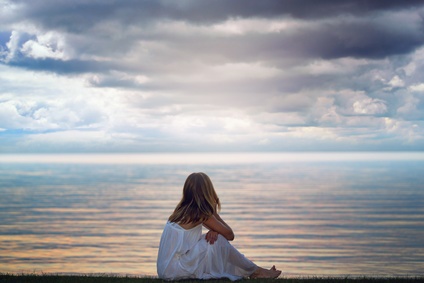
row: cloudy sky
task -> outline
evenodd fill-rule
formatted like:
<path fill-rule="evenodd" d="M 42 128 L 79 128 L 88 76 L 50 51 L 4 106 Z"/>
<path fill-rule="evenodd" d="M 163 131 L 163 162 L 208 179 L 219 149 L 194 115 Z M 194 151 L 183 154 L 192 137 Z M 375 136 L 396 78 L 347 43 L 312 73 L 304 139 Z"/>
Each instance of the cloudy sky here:
<path fill-rule="evenodd" d="M 364 150 L 424 150 L 424 1 L 310 0 L 177 0 L 0 0 L 0 152 L 137 152 L 160 151 L 275 151 Z"/>

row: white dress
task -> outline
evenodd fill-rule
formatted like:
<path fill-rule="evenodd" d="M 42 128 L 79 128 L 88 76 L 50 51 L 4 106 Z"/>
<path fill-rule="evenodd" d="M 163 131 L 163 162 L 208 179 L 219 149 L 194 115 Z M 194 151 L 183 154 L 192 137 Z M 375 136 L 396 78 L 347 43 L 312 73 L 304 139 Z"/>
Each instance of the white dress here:
<path fill-rule="evenodd" d="M 227 278 L 234 281 L 250 275 L 258 268 L 253 262 L 249 260 L 235 248 L 221 235 L 219 235 L 217 241 L 212 245 L 207 242 L 204 235 L 202 235 L 202 223 L 191 229 L 184 229 L 176 223 L 170 222 L 166 223 L 160 242 L 157 263 L 157 270 L 159 278 L 167 280 L 174 280 L 195 278 L 198 279 Z"/>

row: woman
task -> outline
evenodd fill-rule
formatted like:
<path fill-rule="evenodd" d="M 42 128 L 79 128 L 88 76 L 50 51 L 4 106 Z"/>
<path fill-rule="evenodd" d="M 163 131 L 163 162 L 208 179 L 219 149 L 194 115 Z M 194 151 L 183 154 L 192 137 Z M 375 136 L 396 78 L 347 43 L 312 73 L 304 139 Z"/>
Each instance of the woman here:
<path fill-rule="evenodd" d="M 220 202 L 209 177 L 203 173 L 192 173 L 185 181 L 182 198 L 165 226 L 160 242 L 157 263 L 157 271 L 160 278 L 168 280 L 173 280 L 194 278 L 198 279 L 225 278 L 236 280 L 246 277 L 255 278 L 276 278 L 282 273 L 273 266 L 270 270 L 258 266 L 248 259 L 228 242 L 234 240 L 234 233 L 230 226 L 219 216 Z M 206 234 L 202 235 L 202 225 L 209 230 Z"/>

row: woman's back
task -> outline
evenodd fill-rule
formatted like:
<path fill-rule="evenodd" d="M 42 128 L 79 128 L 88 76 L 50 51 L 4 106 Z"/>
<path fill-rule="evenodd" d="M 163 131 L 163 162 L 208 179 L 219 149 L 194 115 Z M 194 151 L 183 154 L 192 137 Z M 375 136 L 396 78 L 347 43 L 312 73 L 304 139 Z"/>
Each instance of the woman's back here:
<path fill-rule="evenodd" d="M 173 259 L 181 257 L 181 255 L 185 255 L 189 251 L 196 245 L 201 237 L 202 233 L 202 225 L 200 224 L 190 229 L 185 229 L 176 223 L 171 222 L 167 222 L 163 231 L 159 246 L 158 260 L 157 269 L 159 277 L 163 278 L 167 278 L 166 274 L 170 272 L 175 272 L 175 268 L 177 268 L 173 266 Z"/>

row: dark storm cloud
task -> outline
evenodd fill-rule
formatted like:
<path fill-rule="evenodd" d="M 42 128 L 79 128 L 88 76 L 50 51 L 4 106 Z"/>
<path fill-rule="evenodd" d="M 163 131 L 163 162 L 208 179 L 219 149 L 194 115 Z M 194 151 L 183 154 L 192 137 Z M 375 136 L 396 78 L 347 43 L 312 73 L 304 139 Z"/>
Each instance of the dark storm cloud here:
<path fill-rule="evenodd" d="M 318 19 L 326 17 L 331 17 L 339 15 L 362 15 L 366 13 L 391 10 L 407 9 L 418 6 L 422 6 L 423 2 L 419 0 L 401 1 L 392 0 L 386 1 L 380 1 L 366 0 L 362 1 L 352 0 L 343 1 L 335 0 L 325 0 L 321 1 L 309 0 L 288 0 L 284 1 L 268 0 L 259 1 L 253 0 L 246 0 L 230 1 L 222 0 L 216 1 L 212 0 L 208 1 L 199 1 L 194 0 L 190 1 L 186 1 L 187 5 L 187 9 L 182 10 L 185 18 L 193 21 L 200 22 L 206 19 L 209 21 L 219 21 L 231 17 L 262 17 L 266 18 L 271 17 L 291 16 L 295 18 L 306 19 Z"/>
<path fill-rule="evenodd" d="M 381 11 L 407 9 L 423 5 L 422 0 L 408 0 L 404 1 L 392 0 L 383 1 L 367 0 L 362 1 L 352 0 L 343 1 L 333 0 L 316 1 L 312 0 L 287 0 L 283 1 L 273 0 L 235 0 L 231 1 L 223 0 L 187 0 L 175 1 L 171 0 L 165 1 L 149 0 L 105 1 L 83 1 L 29 0 L 25 1 L 16 1 L 17 3 L 26 4 L 21 14 L 22 18 L 36 19 L 48 27 L 60 27 L 75 31 L 81 30 L 105 19 L 117 18 L 126 23 L 139 23 L 162 19 L 181 20 L 199 23 L 208 23 L 222 21 L 231 17 L 240 17 L 244 18 L 255 17 L 261 17 L 265 18 L 272 17 L 290 16 L 303 19 L 316 19 L 348 14 L 361 16 L 365 13 Z"/>
<path fill-rule="evenodd" d="M 190 60 L 202 61 L 206 64 L 211 64 L 231 61 L 236 62 L 252 62 L 261 61 L 281 68 L 301 64 L 315 58 L 330 59 L 349 57 L 360 58 L 381 59 L 389 56 L 407 54 L 424 44 L 424 30 L 417 24 L 410 27 L 400 26 L 395 23 L 384 23 L 391 18 L 389 17 L 378 20 L 337 20 L 327 23 L 318 23 L 298 28 L 296 32 L 262 33 L 253 32 L 240 35 L 226 36 L 211 36 L 207 33 L 188 37 L 168 34 L 158 34 L 164 44 L 171 52 L 157 56 L 158 62 L 163 62 L 157 66 L 165 65 L 166 61 L 186 62 Z M 187 53 L 187 49 L 194 52 Z"/>
<path fill-rule="evenodd" d="M 393 24 L 386 24 L 376 23 L 372 21 L 349 22 L 339 21 L 341 22 L 321 26 L 318 30 L 310 30 L 303 33 L 296 34 L 292 40 L 286 40 L 295 43 L 291 48 L 295 49 L 296 47 L 304 52 L 304 55 L 311 55 L 327 59 L 344 57 L 369 58 L 382 58 L 393 55 L 409 53 L 424 43 L 424 30 L 418 27 L 411 30 L 399 28 Z"/>
<path fill-rule="evenodd" d="M 339 22 L 310 26 L 300 29 L 295 33 L 286 34 L 282 33 L 263 34 L 253 33 L 237 36 L 214 37 L 207 34 L 188 37 L 180 37 L 176 35 L 160 35 L 150 36 L 149 40 L 155 40 L 163 44 L 163 48 L 152 50 L 147 61 L 141 61 L 137 64 L 125 63 L 116 60 L 112 63 L 76 59 L 72 60 L 44 59 L 25 58 L 21 56 L 20 60 L 9 62 L 13 65 L 38 70 L 49 70 L 53 72 L 66 73 L 104 72 L 108 70 L 117 69 L 135 72 L 142 70 L 150 72 L 167 71 L 172 71 L 172 66 L 179 68 L 191 61 L 200 61 L 206 64 L 215 64 L 221 62 L 249 62 L 262 61 L 283 68 L 292 60 L 292 64 L 298 64 L 313 58 L 331 59 L 347 57 L 379 59 L 389 56 L 407 54 L 424 44 L 424 29 L 400 29 L 395 26 L 365 21 L 351 23 Z M 130 48 L 127 43 L 135 41 L 130 38 L 120 43 L 112 41 L 109 45 L 107 39 L 99 39 L 94 35 L 86 38 L 80 46 L 74 45 L 74 49 L 94 55 L 100 54 L 122 57 Z M 21 45 L 26 41 L 21 38 Z"/>
<path fill-rule="evenodd" d="M 198 60 L 206 64 L 224 62 L 250 62 L 261 61 L 271 63 L 285 68 L 291 59 L 293 65 L 314 58 L 334 59 L 344 57 L 367 58 L 384 58 L 389 56 L 409 53 L 424 44 L 424 25 L 422 19 L 406 19 L 417 22 L 404 27 L 389 16 L 382 16 L 376 12 L 396 11 L 424 5 L 421 1 L 308 1 L 304 0 L 280 1 L 253 1 L 249 0 L 227 1 L 220 0 L 210 1 L 160 1 L 154 0 L 134 1 L 77 1 L 35 0 L 33 1 L 16 1 L 22 4 L 17 10 L 16 17 L 33 22 L 36 26 L 41 25 L 47 31 L 65 32 L 69 46 L 77 55 L 102 56 L 116 61 L 114 66 L 84 59 L 78 64 L 79 57 L 67 61 L 36 59 L 22 60 L 10 63 L 31 69 L 40 69 L 63 73 L 110 70 L 120 64 L 119 69 L 125 71 L 131 68 L 135 71 L 145 70 L 154 71 L 172 68 L 171 62 L 187 62 Z M 304 19 L 308 24 L 288 32 L 268 33 L 250 32 L 242 35 L 228 36 L 205 34 L 184 35 L 168 33 L 158 30 L 154 23 L 178 20 L 204 25 L 233 18 L 270 18 L 287 16 Z M 149 58 L 137 65 L 130 67 L 131 62 L 117 62 L 137 45 L 141 40 L 162 44 L 161 48 L 149 49 Z M 0 34 L 3 42 L 11 31 L 5 31 Z M 336 17 L 331 21 L 321 21 L 327 17 Z M 21 46 L 25 41 L 22 37 L 19 44 Z M 374 19 L 375 14 L 379 16 L 378 20 Z"/>

